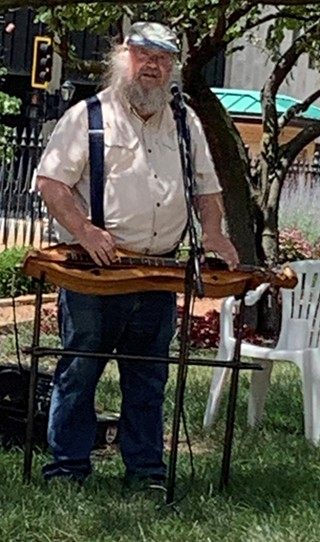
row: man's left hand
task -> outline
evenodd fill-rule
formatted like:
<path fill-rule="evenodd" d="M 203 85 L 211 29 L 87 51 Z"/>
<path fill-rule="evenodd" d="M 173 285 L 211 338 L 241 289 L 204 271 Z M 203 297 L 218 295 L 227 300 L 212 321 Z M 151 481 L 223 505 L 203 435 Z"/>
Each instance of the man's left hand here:
<path fill-rule="evenodd" d="M 207 252 L 215 252 L 219 254 L 228 265 L 230 271 L 232 271 L 236 268 L 239 263 L 239 257 L 237 251 L 228 237 L 224 236 L 222 233 L 218 235 L 215 235 L 214 238 L 209 238 L 208 235 L 204 234 L 202 239 L 204 251 Z"/>

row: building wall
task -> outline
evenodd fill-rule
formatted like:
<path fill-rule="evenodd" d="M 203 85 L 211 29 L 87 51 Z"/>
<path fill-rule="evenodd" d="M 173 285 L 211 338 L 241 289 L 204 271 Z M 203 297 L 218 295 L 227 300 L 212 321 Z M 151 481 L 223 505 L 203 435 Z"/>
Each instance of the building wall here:
<path fill-rule="evenodd" d="M 248 146 L 249 152 L 252 157 L 256 156 L 260 151 L 260 144 L 262 136 L 262 126 L 260 122 L 245 120 L 235 120 L 235 124 L 246 146 Z M 287 126 L 284 130 L 280 139 L 281 143 L 285 143 L 291 140 L 302 128 L 295 126 Z M 297 159 L 308 161 L 312 161 L 315 150 L 315 142 L 313 142 L 303 149 Z"/>

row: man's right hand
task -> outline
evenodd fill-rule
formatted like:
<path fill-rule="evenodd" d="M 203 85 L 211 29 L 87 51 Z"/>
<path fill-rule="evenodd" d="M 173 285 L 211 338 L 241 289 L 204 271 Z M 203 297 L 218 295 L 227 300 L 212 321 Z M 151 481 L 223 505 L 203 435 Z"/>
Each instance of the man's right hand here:
<path fill-rule="evenodd" d="M 93 260 L 98 266 L 109 265 L 116 260 L 115 247 L 115 243 L 111 234 L 108 232 L 87 222 L 78 234 L 77 239 L 81 245 L 88 253 Z"/>
<path fill-rule="evenodd" d="M 47 177 L 39 176 L 37 179 L 37 186 L 52 216 L 72 235 L 89 254 L 93 260 L 98 266 L 109 265 L 116 259 L 115 250 L 115 243 L 111 234 L 104 230 L 93 225 L 82 208 L 76 202 L 71 188 L 62 182 Z"/>

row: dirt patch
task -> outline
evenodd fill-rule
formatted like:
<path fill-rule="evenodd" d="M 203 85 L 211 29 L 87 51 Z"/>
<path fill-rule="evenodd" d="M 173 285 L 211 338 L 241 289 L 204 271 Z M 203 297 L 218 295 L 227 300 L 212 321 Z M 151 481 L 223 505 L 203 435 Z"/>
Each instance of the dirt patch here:
<path fill-rule="evenodd" d="M 34 304 L 34 296 L 24 296 L 20 298 L 16 298 L 15 303 L 15 308 L 16 320 L 19 324 L 21 322 L 32 321 L 34 318 L 34 313 L 35 309 Z M 10 325 L 14 323 L 14 311 L 11 299 L 0 299 L 0 328 L 4 326 Z M 50 294 L 44 298 L 42 308 L 48 310 L 53 309 L 56 305 L 56 296 Z"/>
<path fill-rule="evenodd" d="M 24 306 L 17 308 L 16 313 L 17 321 L 19 322 L 31 320 L 33 319 L 34 310 L 34 306 Z M 5 307 L 0 309 L 0 326 L 5 326 L 13 323 L 14 318 L 13 317 L 13 307 Z"/>
<path fill-rule="evenodd" d="M 193 313 L 196 316 L 202 316 L 206 314 L 207 312 L 215 310 L 215 311 L 220 312 L 221 303 L 221 299 L 204 298 L 202 299 L 196 299 L 194 304 Z M 184 300 L 183 295 L 178 294 L 178 304 L 179 306 L 183 306 Z"/>

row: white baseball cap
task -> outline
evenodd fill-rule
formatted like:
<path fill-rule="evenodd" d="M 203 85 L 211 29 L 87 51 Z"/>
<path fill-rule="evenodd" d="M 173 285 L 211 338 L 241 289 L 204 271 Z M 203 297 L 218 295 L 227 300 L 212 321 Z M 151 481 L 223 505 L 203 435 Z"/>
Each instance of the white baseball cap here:
<path fill-rule="evenodd" d="M 150 48 L 160 49 L 172 53 L 178 53 L 179 51 L 176 32 L 161 23 L 141 21 L 133 24 L 130 28 L 125 38 L 124 43 Z"/>

